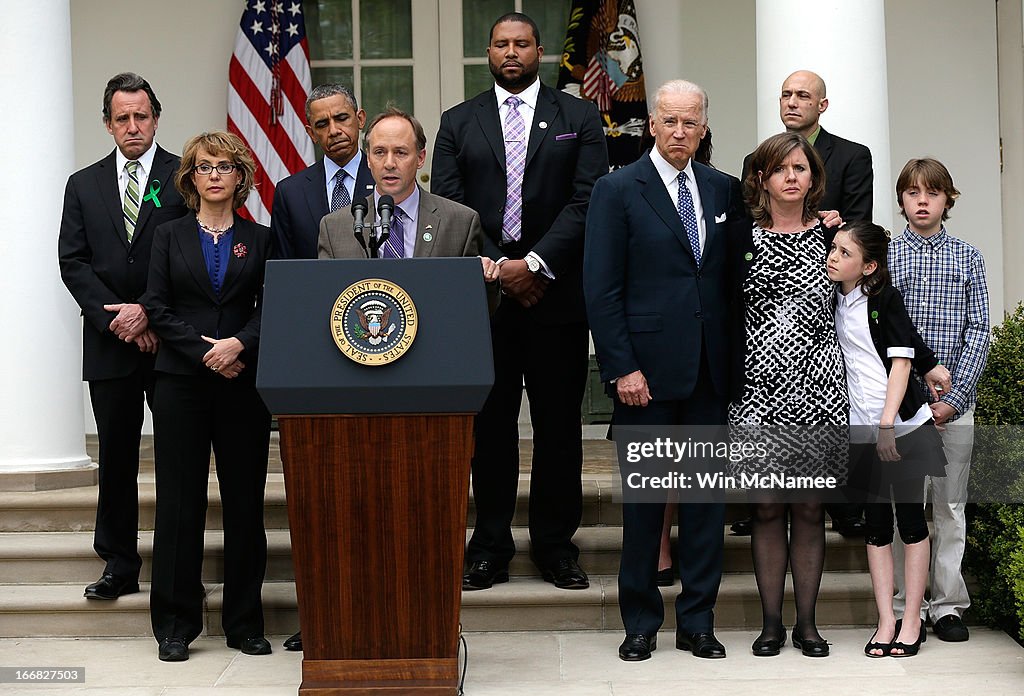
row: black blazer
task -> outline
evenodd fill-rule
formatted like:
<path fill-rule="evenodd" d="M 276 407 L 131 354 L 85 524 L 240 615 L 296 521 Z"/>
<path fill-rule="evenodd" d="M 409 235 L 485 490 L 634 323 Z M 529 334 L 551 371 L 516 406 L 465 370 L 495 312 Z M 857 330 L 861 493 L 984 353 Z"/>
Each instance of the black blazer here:
<path fill-rule="evenodd" d="M 188 211 L 173 182 L 181 159 L 157 146 L 147 186 L 160 182 L 159 208 L 152 199 L 142 201 L 132 243 L 128 243 L 123 217 L 122 202 L 117 183 L 116 152 L 71 175 L 67 182 L 58 245 L 59 263 L 62 280 L 80 307 L 83 317 L 83 380 L 112 379 L 129 375 L 142 364 L 152 364 L 152 355 L 141 353 L 135 344 L 122 341 L 107 328 L 116 315 L 103 309 L 104 304 L 137 303 L 145 292 L 154 229 L 160 224 L 180 217 Z"/>
<path fill-rule="evenodd" d="M 690 396 L 697 382 L 703 351 L 717 394 L 727 396 L 730 358 L 734 351 L 731 340 L 729 251 L 732 247 L 732 218 L 744 215 L 738 179 L 695 162 L 693 169 L 703 208 L 707 235 L 699 268 L 675 206 L 647 153 L 633 163 L 604 176 L 595 186 L 588 214 L 584 276 L 587 311 L 603 382 L 609 381 L 641 369 L 655 400 L 681 400 Z"/>
<path fill-rule="evenodd" d="M 272 207 L 270 227 L 274 245 L 273 258 L 284 259 L 317 259 L 320 220 L 329 213 L 329 203 L 326 193 L 326 175 L 324 163 L 322 159 L 313 165 L 280 181 L 276 186 Z M 353 200 L 370 194 L 375 183 L 367 164 L 366 156 L 363 152 L 355 184 Z"/>
<path fill-rule="evenodd" d="M 214 338 L 237 337 L 245 347 L 239 358 L 246 366 L 237 379 L 255 380 L 258 355 L 264 270 L 271 251 L 270 229 L 236 216 L 234 224 L 233 248 L 220 296 L 215 293 L 203 257 L 195 214 L 190 214 L 157 228 L 153 244 L 148 286 L 144 301 L 152 327 L 161 339 L 155 370 L 182 375 L 209 374 L 201 359 L 213 346 L 202 339 L 202 335 Z"/>
<path fill-rule="evenodd" d="M 832 134 L 822 127 L 813 145 L 824 161 L 826 178 L 826 192 L 818 206 L 819 210 L 837 210 L 844 221 L 871 220 L 873 211 L 873 174 L 871 153 L 867 147 Z M 750 154 L 744 158 L 742 173 L 744 181 L 749 171 Z"/>
<path fill-rule="evenodd" d="M 911 362 L 919 373 L 923 374 L 938 364 L 938 359 L 930 348 L 924 345 L 906 310 L 902 294 L 887 283 L 878 294 L 868 297 L 867 306 L 869 331 L 875 348 L 885 368 L 887 374 L 891 373 L 892 360 L 888 355 L 888 349 L 892 347 L 914 347 L 914 357 Z M 904 420 L 912 418 L 923 404 L 929 403 L 921 383 L 911 377 L 899 410 L 900 417 Z"/>
<path fill-rule="evenodd" d="M 431 192 L 458 202 L 478 211 L 484 231 L 484 253 L 495 260 L 503 257 L 522 258 L 531 250 L 539 255 L 556 276 L 538 305 L 525 311 L 542 323 L 561 324 L 585 320 L 581 278 L 584 236 L 587 208 L 594 182 L 608 171 L 608 153 L 599 113 L 593 103 L 541 85 L 529 139 L 523 186 L 522 238 L 518 244 L 501 249 L 502 220 L 507 188 L 503 133 L 493 88 L 444 112 L 433 152 Z M 521 310 L 519 303 L 503 303 L 498 313 Z"/>

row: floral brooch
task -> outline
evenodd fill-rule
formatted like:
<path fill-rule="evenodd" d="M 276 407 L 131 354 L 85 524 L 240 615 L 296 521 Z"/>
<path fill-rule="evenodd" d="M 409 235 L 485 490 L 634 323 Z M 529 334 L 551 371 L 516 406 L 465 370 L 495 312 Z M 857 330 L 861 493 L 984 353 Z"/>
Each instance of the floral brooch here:
<path fill-rule="evenodd" d="M 248 250 L 244 243 L 238 243 L 234 245 L 232 250 L 235 257 L 240 258 L 244 258 L 247 256 Z"/>

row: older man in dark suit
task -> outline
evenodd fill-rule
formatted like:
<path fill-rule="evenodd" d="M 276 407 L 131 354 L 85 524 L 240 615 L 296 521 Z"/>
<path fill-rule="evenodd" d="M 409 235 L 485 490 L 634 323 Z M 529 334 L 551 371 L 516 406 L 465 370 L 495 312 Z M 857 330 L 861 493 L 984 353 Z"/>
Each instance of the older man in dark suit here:
<path fill-rule="evenodd" d="M 85 598 L 109 600 L 137 591 L 141 560 L 137 548 L 139 447 L 144 414 L 143 398 L 152 400 L 152 368 L 158 343 L 139 300 L 146 289 L 153 230 L 161 223 L 183 216 L 187 211 L 172 181 L 180 160 L 154 143 L 161 106 L 148 82 L 134 73 L 121 73 L 108 80 L 103 97 L 103 120 L 117 147 L 103 159 L 73 174 L 67 182 L 58 246 L 61 278 L 83 311 L 83 378 L 88 381 L 99 440 L 99 494 L 93 547 L 106 564 L 101 579 L 85 588 Z"/>
<path fill-rule="evenodd" d="M 270 225 L 275 247 L 274 258 L 291 259 L 317 259 L 317 244 L 321 219 L 330 212 L 347 207 L 359 197 L 364 197 L 372 191 L 374 180 L 359 146 L 360 132 L 365 124 L 367 114 L 359 107 L 352 91 L 340 84 L 327 84 L 314 87 L 306 101 L 306 130 L 311 138 L 324 152 L 324 158 L 306 169 L 282 180 L 276 185 Z"/>
<path fill-rule="evenodd" d="M 637 161 L 597 181 L 588 211 L 584 279 L 586 305 L 603 380 L 614 400 L 614 426 L 720 426 L 725 424 L 732 350 L 729 271 L 732 226 L 743 214 L 739 180 L 692 160 L 707 127 L 707 96 L 702 87 L 677 79 L 661 86 L 656 93 L 649 123 L 656 146 Z M 722 573 L 724 503 L 684 504 L 679 505 L 678 557 L 683 589 L 676 602 L 676 646 L 703 658 L 725 658 L 725 649 L 714 635 L 714 610 Z M 663 601 L 656 582 L 660 532 L 665 504 L 632 502 L 623 502 L 623 548 L 618 581 L 618 599 L 626 636 L 618 651 L 621 660 L 636 661 L 650 658 L 663 620 Z"/>
<path fill-rule="evenodd" d="M 534 436 L 529 518 L 532 557 L 546 580 L 565 590 L 588 588 L 590 579 L 578 564 L 579 551 L 572 541 L 582 514 L 582 434 L 580 410 L 586 379 L 589 345 L 581 282 L 582 252 L 586 211 L 594 181 L 608 171 L 608 155 L 599 115 L 594 105 L 543 85 L 537 77 L 543 49 L 536 24 L 526 15 L 512 12 L 498 19 L 492 28 L 487 53 L 496 86 L 443 113 L 433 157 L 432 192 L 476 209 L 484 227 L 484 253 L 499 264 L 502 290 L 506 297 L 492 319 L 495 384 L 476 422 L 476 450 L 472 465 L 476 523 L 466 554 L 465 590 L 485 589 L 508 580 L 508 565 L 515 552 L 511 526 L 517 495 L 519 463 L 518 419 L 524 383 L 529 398 Z"/>

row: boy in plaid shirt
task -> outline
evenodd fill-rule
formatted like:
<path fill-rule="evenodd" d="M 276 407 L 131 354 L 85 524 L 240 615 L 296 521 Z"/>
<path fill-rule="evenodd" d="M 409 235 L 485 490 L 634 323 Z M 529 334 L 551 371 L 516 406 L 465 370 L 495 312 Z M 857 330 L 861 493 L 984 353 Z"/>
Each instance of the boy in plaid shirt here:
<path fill-rule="evenodd" d="M 888 260 L 893 284 L 902 294 L 909 314 L 923 339 L 952 374 L 952 389 L 931 405 L 934 421 L 940 426 L 947 460 L 947 477 L 926 480 L 932 494 L 934 527 L 930 578 L 931 598 L 922 607 L 922 619 L 930 618 L 937 637 L 945 641 L 967 641 L 970 635 L 960 616 L 971 603 L 961 570 L 966 534 L 965 504 L 973 443 L 973 419 L 977 385 L 987 359 L 990 337 L 989 303 L 983 256 L 977 248 L 949 234 L 944 225 L 959 193 L 946 167 L 934 158 L 910 159 L 899 175 L 896 186 L 897 203 L 908 223 L 902 236 L 890 242 Z M 902 572 L 896 571 L 897 596 L 894 603 L 897 617 L 902 614 L 905 588 Z M 902 544 L 893 544 L 897 556 L 902 556 Z"/>

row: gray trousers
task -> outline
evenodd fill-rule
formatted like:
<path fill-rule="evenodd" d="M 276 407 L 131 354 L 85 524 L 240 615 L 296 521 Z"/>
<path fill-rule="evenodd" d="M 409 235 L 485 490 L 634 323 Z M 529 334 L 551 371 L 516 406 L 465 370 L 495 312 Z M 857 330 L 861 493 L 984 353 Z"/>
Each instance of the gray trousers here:
<path fill-rule="evenodd" d="M 955 421 L 946 424 L 945 431 L 941 432 L 947 464 L 945 478 L 925 478 L 925 503 L 930 490 L 933 509 L 934 530 L 931 536 L 931 564 L 929 576 L 930 598 L 925 600 L 921 608 L 922 619 L 930 617 L 933 623 L 944 616 L 951 614 L 961 616 L 970 605 L 970 599 L 961 569 L 966 540 L 966 525 L 965 510 L 968 480 L 974 440 L 974 409 L 971 408 Z M 893 603 L 896 617 L 901 619 L 905 610 L 904 547 L 898 536 L 893 541 L 894 577 L 897 591 Z"/>

